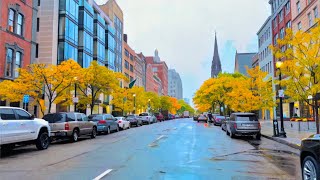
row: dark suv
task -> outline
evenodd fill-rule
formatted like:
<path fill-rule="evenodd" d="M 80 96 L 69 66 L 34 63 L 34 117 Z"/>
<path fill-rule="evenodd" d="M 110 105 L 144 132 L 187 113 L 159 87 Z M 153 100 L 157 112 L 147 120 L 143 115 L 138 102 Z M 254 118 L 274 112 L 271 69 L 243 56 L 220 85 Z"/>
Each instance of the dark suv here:
<path fill-rule="evenodd" d="M 315 179 L 320 179 L 320 134 L 316 135 L 313 135 L 306 139 L 302 140 L 301 144 L 300 159 L 302 172 L 302 176 L 304 180 Z"/>
<path fill-rule="evenodd" d="M 254 113 L 232 113 L 229 120 L 226 123 L 226 134 L 233 138 L 236 136 L 234 135 L 245 136 L 255 136 L 256 140 L 260 140 L 261 136 L 261 127 L 257 117 Z"/>

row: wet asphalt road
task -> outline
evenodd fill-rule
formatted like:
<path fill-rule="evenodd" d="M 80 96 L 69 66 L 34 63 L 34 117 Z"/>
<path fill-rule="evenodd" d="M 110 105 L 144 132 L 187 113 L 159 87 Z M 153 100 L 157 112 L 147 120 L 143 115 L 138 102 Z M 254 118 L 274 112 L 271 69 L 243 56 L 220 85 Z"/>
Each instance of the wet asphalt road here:
<path fill-rule="evenodd" d="M 236 180 L 249 179 L 300 179 L 300 173 L 298 151 L 289 147 L 264 138 L 260 142 L 249 138 L 230 139 L 220 127 L 207 127 L 202 123 L 195 122 L 190 119 L 179 119 L 130 129 L 109 135 L 99 136 L 95 139 L 84 139 L 77 143 L 57 142 L 50 146 L 48 150 L 38 151 L 32 146 L 23 147 L 16 150 L 11 154 L 3 156 L 0 160 L 0 179 L 66 179 L 89 180 L 105 174 L 101 179 L 124 180 L 128 179 L 141 180 L 147 179 L 156 180 L 183 180 L 232 179 Z"/>

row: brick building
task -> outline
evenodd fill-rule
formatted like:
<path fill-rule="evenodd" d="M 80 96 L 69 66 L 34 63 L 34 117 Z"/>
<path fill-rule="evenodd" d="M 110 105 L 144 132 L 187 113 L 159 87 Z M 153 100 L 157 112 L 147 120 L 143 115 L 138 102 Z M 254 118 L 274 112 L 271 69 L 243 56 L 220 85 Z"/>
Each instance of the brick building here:
<path fill-rule="evenodd" d="M 31 63 L 33 63 L 36 56 L 37 49 L 36 38 L 36 31 L 37 11 L 38 1 L 32 0 L 27 0 L 23 1 L 19 0 L 0 0 L 0 7 L 1 12 L 0 21 L 0 80 L 12 80 L 18 77 L 18 73 L 15 69 L 21 68 L 25 68 Z M 22 107 L 21 102 L 11 103 L 4 101 L 0 101 L 0 105 L 7 105 L 19 107 Z"/>
<path fill-rule="evenodd" d="M 133 81 L 135 78 L 134 71 L 135 61 L 135 57 L 136 55 L 134 51 L 127 43 L 127 36 L 125 33 L 123 38 L 124 40 L 123 46 L 124 48 L 124 55 L 122 65 L 122 71 L 125 76 L 129 79 L 129 82 L 124 82 L 124 87 L 128 87 L 129 83 Z"/>
<path fill-rule="evenodd" d="M 301 0 L 294 3 L 293 2 L 291 6 L 292 10 L 292 28 L 293 32 L 297 32 L 299 30 L 303 31 L 307 31 L 312 27 L 315 25 L 315 20 L 319 18 L 319 13 L 320 1 L 318 0 Z"/>
<path fill-rule="evenodd" d="M 160 79 L 162 83 L 163 92 L 161 93 L 164 95 L 168 95 L 168 68 L 167 64 L 163 61 L 161 61 L 159 56 L 158 54 L 158 50 L 155 50 L 155 55 L 153 56 L 146 57 L 146 62 L 147 64 L 151 64 L 152 66 L 153 73 L 157 75 Z"/>

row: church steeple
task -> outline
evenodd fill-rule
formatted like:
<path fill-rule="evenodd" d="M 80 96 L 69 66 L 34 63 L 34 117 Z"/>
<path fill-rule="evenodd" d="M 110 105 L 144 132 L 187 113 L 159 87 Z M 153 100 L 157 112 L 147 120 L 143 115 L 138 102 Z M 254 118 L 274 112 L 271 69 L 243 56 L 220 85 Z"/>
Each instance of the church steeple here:
<path fill-rule="evenodd" d="M 211 77 L 214 78 L 212 77 L 217 77 L 218 74 L 222 71 L 221 66 L 221 64 L 218 50 L 218 46 L 216 33 L 215 32 L 215 37 L 214 52 L 212 63 L 211 70 Z"/>

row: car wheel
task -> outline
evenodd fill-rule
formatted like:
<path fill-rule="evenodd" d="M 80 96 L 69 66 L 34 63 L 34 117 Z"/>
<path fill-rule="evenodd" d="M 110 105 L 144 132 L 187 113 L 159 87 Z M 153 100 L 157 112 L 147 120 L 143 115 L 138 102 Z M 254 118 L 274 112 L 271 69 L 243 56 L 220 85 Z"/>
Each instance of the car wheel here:
<path fill-rule="evenodd" d="M 125 124 L 122 125 L 124 126 L 120 129 L 125 130 L 126 129 L 125 126 Z"/>
<path fill-rule="evenodd" d="M 197 122 L 199 123 L 199 119 Z"/>
<path fill-rule="evenodd" d="M 36 146 L 38 150 L 43 150 L 48 148 L 50 143 L 50 139 L 48 133 L 49 132 L 43 131 L 38 135 L 38 137 L 36 141 Z"/>
<path fill-rule="evenodd" d="M 128 127 L 129 130 L 131 128 L 131 124 L 129 124 Z"/>
<path fill-rule="evenodd" d="M 107 132 L 107 134 L 110 134 L 111 132 L 110 127 L 108 127 Z"/>
<path fill-rule="evenodd" d="M 313 180 L 320 179 L 319 165 L 315 159 L 311 156 L 308 156 L 304 158 L 302 166 L 302 175 L 304 180 Z"/>
<path fill-rule="evenodd" d="M 261 133 L 259 133 L 255 135 L 255 139 L 257 140 L 261 140 Z"/>
<path fill-rule="evenodd" d="M 227 128 L 226 131 L 226 135 L 229 136 L 229 132 Z"/>
<path fill-rule="evenodd" d="M 91 134 L 91 138 L 96 138 L 97 132 L 96 126 L 95 128 L 94 126 Z"/>
<path fill-rule="evenodd" d="M 75 129 L 72 134 L 71 141 L 73 142 L 77 142 L 79 137 L 79 133 L 77 129 Z"/>
<path fill-rule="evenodd" d="M 229 134 L 231 138 L 235 138 L 235 135 L 231 132 L 229 132 Z"/>

